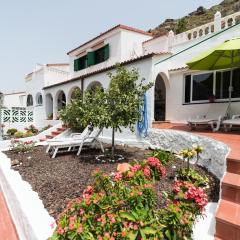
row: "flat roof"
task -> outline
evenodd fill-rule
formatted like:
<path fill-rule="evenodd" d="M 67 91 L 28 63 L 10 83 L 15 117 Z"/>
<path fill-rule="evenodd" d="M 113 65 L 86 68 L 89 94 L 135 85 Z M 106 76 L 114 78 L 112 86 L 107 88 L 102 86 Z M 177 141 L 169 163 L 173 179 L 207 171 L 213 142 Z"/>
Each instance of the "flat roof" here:
<path fill-rule="evenodd" d="M 73 52 L 82 47 L 97 39 L 102 36 L 114 30 L 118 29 L 122 29 L 138 33 L 145 35 L 152 36 L 152 34 L 143 30 L 142 30 L 135 28 L 120 24 L 116 26 L 115 26 L 112 28 L 111 28 L 97 36 L 75 48 L 67 53 L 68 55 Z"/>

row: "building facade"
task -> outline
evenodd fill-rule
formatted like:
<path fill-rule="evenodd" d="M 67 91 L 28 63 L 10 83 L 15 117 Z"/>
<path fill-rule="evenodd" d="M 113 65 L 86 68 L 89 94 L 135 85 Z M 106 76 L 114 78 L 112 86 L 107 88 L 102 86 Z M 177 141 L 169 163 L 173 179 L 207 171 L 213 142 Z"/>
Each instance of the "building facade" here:
<path fill-rule="evenodd" d="M 91 40 L 68 52 L 69 60 L 69 64 L 67 68 L 61 69 L 55 66 L 45 66 L 26 76 L 26 88 L 27 96 L 31 95 L 33 100 L 28 108 L 33 108 L 36 124 L 39 125 L 45 119 L 58 119 L 58 111 L 71 101 L 73 91 L 77 88 L 84 91 L 97 85 L 107 89 L 109 85 L 109 79 L 107 75 L 109 71 L 114 72 L 114 67 L 116 63 L 120 63 L 127 68 L 137 68 L 139 71 L 140 79 L 145 79 L 146 82 L 154 82 L 154 87 L 147 92 L 147 107 L 149 128 L 154 121 L 186 122 L 189 118 L 206 113 L 212 98 L 220 104 L 228 101 L 228 93 L 227 86 L 232 80 L 234 89 L 233 95 L 232 114 L 240 114 L 240 69 L 227 69 L 220 71 L 191 71 L 186 67 L 186 62 L 190 61 L 193 57 L 225 41 L 236 37 L 240 37 L 240 12 L 222 18 L 218 11 L 215 15 L 214 21 L 186 32 L 176 35 L 171 31 L 166 35 L 154 38 L 147 32 L 122 25 L 119 25 L 105 32 Z M 42 97 L 42 103 L 40 107 L 37 103 L 39 99 L 40 93 Z M 128 138 L 132 136 L 136 137 L 127 132 Z M 54 69 L 50 76 L 48 74 Z"/>

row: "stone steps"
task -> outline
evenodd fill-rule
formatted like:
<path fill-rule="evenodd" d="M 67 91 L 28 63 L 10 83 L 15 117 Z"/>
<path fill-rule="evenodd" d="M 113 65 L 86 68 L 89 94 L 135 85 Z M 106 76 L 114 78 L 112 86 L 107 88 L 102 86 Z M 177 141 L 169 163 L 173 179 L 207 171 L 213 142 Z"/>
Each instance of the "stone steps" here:
<path fill-rule="evenodd" d="M 240 205 L 232 202 L 231 201 L 221 200 L 219 206 L 216 216 L 216 232 L 215 236 L 221 239 L 226 240 L 239 240 L 240 238 Z"/>
<path fill-rule="evenodd" d="M 64 126 L 57 128 L 56 130 L 51 132 L 51 134 L 49 134 L 39 140 L 42 142 L 45 141 L 49 139 L 52 139 L 57 136 L 63 132 L 67 130 L 68 129 Z"/>
<path fill-rule="evenodd" d="M 222 185 L 222 199 L 233 202 L 239 204 L 240 204 L 240 177 L 238 174 L 230 173 L 226 173 L 226 174 L 223 180 Z"/>
<path fill-rule="evenodd" d="M 227 163 L 227 172 L 238 174 L 240 175 L 240 159 L 238 159 L 228 158 Z"/>
<path fill-rule="evenodd" d="M 221 198 L 218 209 L 216 215 L 216 226 L 215 239 L 228 240 L 240 240 L 240 160 L 231 158 L 227 159 L 227 172 L 222 182 L 222 193 Z"/>

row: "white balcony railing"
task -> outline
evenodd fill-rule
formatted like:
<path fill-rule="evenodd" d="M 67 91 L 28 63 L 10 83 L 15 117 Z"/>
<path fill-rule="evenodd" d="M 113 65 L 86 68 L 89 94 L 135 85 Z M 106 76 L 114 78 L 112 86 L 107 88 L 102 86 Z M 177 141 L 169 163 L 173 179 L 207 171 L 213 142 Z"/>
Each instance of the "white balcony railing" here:
<path fill-rule="evenodd" d="M 173 41 L 173 45 L 176 45 L 181 44 L 185 42 L 200 38 L 213 33 L 220 31 L 220 30 L 228 28 L 236 24 L 240 23 L 240 11 L 222 18 L 220 12 L 217 12 L 215 15 L 214 21 L 200 26 L 185 32 L 175 35 Z"/>

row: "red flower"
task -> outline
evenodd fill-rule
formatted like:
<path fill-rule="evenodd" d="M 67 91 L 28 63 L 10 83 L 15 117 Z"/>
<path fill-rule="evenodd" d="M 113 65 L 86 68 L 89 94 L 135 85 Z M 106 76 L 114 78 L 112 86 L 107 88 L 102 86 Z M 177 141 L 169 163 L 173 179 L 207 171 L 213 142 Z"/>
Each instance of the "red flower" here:
<path fill-rule="evenodd" d="M 145 166 L 143 172 L 143 173 L 146 178 L 150 178 L 151 176 L 151 171 L 149 166 Z"/>
<path fill-rule="evenodd" d="M 122 180 L 122 173 L 118 172 L 114 174 L 114 181 L 117 182 L 121 180 Z"/>
<path fill-rule="evenodd" d="M 154 157 L 150 157 L 147 159 L 147 163 L 152 167 L 156 168 L 160 167 L 161 164 L 160 163 L 159 159 Z"/>

